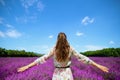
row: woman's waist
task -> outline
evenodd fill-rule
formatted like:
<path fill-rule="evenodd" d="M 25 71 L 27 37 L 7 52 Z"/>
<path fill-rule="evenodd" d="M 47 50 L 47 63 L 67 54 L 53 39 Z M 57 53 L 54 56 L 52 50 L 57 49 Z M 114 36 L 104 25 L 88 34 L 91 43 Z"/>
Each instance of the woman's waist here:
<path fill-rule="evenodd" d="M 71 65 L 71 61 L 67 62 L 54 62 L 54 66 L 57 67 L 66 67 Z"/>
<path fill-rule="evenodd" d="M 63 66 L 61 67 L 55 66 L 55 68 L 70 68 L 70 66 Z"/>

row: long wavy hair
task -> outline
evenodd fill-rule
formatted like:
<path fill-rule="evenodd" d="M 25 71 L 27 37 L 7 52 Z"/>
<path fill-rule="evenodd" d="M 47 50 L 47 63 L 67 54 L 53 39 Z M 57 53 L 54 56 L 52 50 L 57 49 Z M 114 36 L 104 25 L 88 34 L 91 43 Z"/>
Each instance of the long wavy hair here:
<path fill-rule="evenodd" d="M 58 34 L 57 41 L 55 48 L 56 60 L 59 62 L 64 62 L 67 58 L 68 60 L 69 53 L 70 49 L 69 51 L 70 47 L 70 46 L 67 40 L 67 37 L 65 33 L 61 32 Z"/>

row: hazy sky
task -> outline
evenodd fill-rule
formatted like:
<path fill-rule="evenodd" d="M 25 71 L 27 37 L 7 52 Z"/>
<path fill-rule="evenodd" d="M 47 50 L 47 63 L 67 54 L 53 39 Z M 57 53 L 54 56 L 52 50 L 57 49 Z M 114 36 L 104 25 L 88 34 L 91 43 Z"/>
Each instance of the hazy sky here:
<path fill-rule="evenodd" d="M 31 51 L 39 53 L 46 53 L 55 45 L 57 36 L 59 32 L 65 32 L 67 36 L 69 42 L 71 46 L 72 46 L 79 52 L 81 52 L 89 50 L 95 50 L 105 48 L 116 47 L 120 47 L 120 1 L 118 0 L 0 0 L 0 47 L 8 49 L 15 49 L 22 50 Z"/>

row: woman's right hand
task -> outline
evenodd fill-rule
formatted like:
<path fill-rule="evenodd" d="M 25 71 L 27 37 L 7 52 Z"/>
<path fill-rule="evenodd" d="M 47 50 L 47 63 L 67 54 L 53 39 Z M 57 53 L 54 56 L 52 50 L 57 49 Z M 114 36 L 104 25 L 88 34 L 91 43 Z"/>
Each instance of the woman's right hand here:
<path fill-rule="evenodd" d="M 100 65 L 97 67 L 103 71 L 108 73 L 109 71 L 109 69 L 107 67 Z"/>
<path fill-rule="evenodd" d="M 92 66 L 93 65 L 97 67 L 101 70 L 108 73 L 109 72 L 109 68 L 106 67 L 101 65 L 94 62 L 92 62 Z"/>
<path fill-rule="evenodd" d="M 26 66 L 24 66 L 19 68 L 18 67 L 17 72 L 22 72 L 28 69 L 30 67 Z"/>

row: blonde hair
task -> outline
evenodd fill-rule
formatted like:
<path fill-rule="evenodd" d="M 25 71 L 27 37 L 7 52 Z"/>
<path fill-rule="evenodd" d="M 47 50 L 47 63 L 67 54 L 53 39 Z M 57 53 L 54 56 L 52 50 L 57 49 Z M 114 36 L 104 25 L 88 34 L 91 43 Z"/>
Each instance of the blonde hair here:
<path fill-rule="evenodd" d="M 55 48 L 56 59 L 58 62 L 62 62 L 66 60 L 68 58 L 70 46 L 67 40 L 67 38 L 65 34 L 66 33 L 61 32 L 58 34 L 57 41 Z"/>

